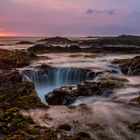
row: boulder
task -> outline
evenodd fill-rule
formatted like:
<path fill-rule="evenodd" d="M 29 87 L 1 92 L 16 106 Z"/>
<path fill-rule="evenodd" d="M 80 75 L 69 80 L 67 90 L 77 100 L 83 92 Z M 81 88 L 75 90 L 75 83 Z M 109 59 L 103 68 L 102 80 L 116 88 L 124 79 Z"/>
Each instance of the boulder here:
<path fill-rule="evenodd" d="M 109 96 L 113 91 L 113 89 L 121 87 L 124 85 L 124 81 L 117 79 L 111 80 L 102 80 L 97 82 L 93 81 L 88 81 L 82 82 L 82 83 L 75 86 L 68 86 L 62 87 L 51 92 L 45 96 L 45 98 L 49 105 L 68 105 L 72 103 L 80 96 Z"/>
<path fill-rule="evenodd" d="M 45 96 L 45 98 L 48 104 L 51 105 L 59 105 L 66 104 L 64 105 L 70 104 L 79 96 L 77 90 L 76 88 L 75 90 L 75 86 L 64 86 L 66 87 L 62 87 L 53 91 L 54 92 L 51 92 Z"/>

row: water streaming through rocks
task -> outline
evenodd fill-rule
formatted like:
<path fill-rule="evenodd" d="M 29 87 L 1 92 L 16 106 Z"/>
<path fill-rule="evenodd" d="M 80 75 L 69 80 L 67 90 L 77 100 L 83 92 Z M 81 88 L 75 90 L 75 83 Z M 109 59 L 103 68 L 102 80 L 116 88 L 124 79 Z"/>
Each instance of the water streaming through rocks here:
<path fill-rule="evenodd" d="M 72 120 L 77 120 L 82 125 L 73 127 L 73 132 L 82 131 L 87 131 L 94 138 L 98 140 L 102 139 L 106 137 L 107 139 L 111 138 L 117 140 L 126 140 L 130 139 L 139 140 L 140 136 L 138 132 L 132 132 L 128 127 L 128 123 L 135 123 L 140 120 L 140 108 L 133 106 L 128 105 L 129 101 L 134 98 L 139 96 L 140 90 L 140 86 L 134 86 L 136 85 L 140 85 L 140 76 L 127 76 L 122 73 L 120 68 L 116 65 L 111 64 L 111 61 L 118 58 L 130 58 L 135 55 L 121 55 L 103 56 L 95 58 L 86 58 L 82 55 L 76 58 L 70 58 L 67 54 L 62 54 L 61 59 L 59 54 L 53 57 L 53 55 L 49 54 L 52 59 L 44 61 L 44 60 L 37 62 L 32 66 L 40 64 L 50 63 L 48 70 L 44 70 L 33 68 L 29 69 L 29 68 L 23 70 L 24 79 L 29 81 L 34 82 L 39 96 L 45 104 L 45 100 L 44 95 L 51 91 L 52 91 L 56 88 L 66 85 L 76 84 L 86 80 L 92 80 L 97 81 L 108 75 L 113 75 L 122 77 L 127 79 L 129 84 L 122 88 L 115 89 L 112 94 L 108 97 L 92 96 L 94 97 L 78 97 L 72 105 L 78 106 L 74 111 L 63 106 L 59 107 L 52 107 L 47 113 L 52 120 L 53 121 L 47 122 L 38 118 L 42 117 L 38 114 L 35 118 L 34 115 L 35 111 L 31 111 L 30 114 L 39 124 L 45 126 L 50 127 L 59 125 L 63 123 L 68 123 L 73 125 Z M 81 107 L 77 105 L 83 104 L 83 103 L 87 104 L 85 111 L 80 111 Z M 98 126 L 91 126 L 96 123 L 104 127 L 99 128 L 99 131 L 94 129 Z M 101 74 L 96 75 L 97 72 Z M 130 70 L 129 73 L 133 73 Z M 100 135 L 100 137 L 97 136 Z"/>

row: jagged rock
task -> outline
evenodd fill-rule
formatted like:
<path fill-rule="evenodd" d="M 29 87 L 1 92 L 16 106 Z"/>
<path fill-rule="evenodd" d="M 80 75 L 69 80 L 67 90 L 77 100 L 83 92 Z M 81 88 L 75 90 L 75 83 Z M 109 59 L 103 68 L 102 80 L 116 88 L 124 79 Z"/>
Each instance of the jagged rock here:
<path fill-rule="evenodd" d="M 114 88 L 122 87 L 124 85 L 124 81 L 120 80 L 120 81 L 117 79 L 113 79 L 115 80 L 104 80 L 96 82 L 92 81 L 86 81 L 82 83 L 77 85 L 78 86 L 68 86 L 62 87 L 58 89 L 57 89 L 50 93 L 45 96 L 46 101 L 51 105 L 68 105 L 74 102 L 77 98 L 77 97 L 82 96 L 107 96 L 111 94 Z"/>
<path fill-rule="evenodd" d="M 77 90 L 75 90 L 75 85 L 74 87 L 72 86 L 65 87 L 67 86 L 60 88 L 55 90 L 52 92 L 48 94 L 47 94 L 45 98 L 48 104 L 52 105 L 56 105 L 69 104 L 71 103 L 79 96 Z"/>
<path fill-rule="evenodd" d="M 32 60 L 36 58 L 37 58 L 34 54 L 30 53 L 22 52 L 18 51 L 14 52 L 2 49 L 0 49 L 0 69 L 8 70 L 9 69 L 23 67 L 29 65 Z"/>
<path fill-rule="evenodd" d="M 120 66 L 120 68 L 124 74 L 131 75 L 140 75 L 140 56 L 135 56 L 137 57 L 126 59 L 118 60 L 114 60 L 113 63 L 115 64 L 119 64 Z"/>

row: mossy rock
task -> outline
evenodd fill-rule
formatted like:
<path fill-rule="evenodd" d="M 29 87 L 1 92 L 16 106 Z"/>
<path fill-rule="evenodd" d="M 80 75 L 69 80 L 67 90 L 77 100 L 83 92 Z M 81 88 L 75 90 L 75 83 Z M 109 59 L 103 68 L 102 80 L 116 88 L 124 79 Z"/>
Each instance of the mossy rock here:
<path fill-rule="evenodd" d="M 0 101 L 1 99 L 0 107 L 4 109 L 6 109 L 12 107 L 17 107 L 23 109 L 37 108 L 38 107 L 43 108 L 46 106 L 42 104 L 36 93 L 34 88 L 35 88 L 33 84 L 28 82 L 18 82 L 20 83 L 10 84 L 6 86 L 1 90 L 0 91 Z"/>
<path fill-rule="evenodd" d="M 19 67 L 23 67 L 29 65 L 31 61 L 37 58 L 37 56 L 36 56 L 32 53 L 20 52 L 22 51 L 16 51 L 14 52 L 2 49 L 0 49 L 0 69 L 6 70 Z"/>
<path fill-rule="evenodd" d="M 46 140 L 57 140 L 57 131 L 56 131 L 52 129 L 44 128 L 36 125 L 30 117 L 28 117 L 21 115 L 19 109 L 15 107 L 14 108 L 10 108 L 4 111 L 5 110 L 1 110 L 2 114 L 3 112 L 3 116 L 4 117 L 0 118 L 0 129 L 1 127 L 0 135 L 2 135 L 4 140 L 21 140 L 30 139 L 39 140 L 37 139 Z"/>

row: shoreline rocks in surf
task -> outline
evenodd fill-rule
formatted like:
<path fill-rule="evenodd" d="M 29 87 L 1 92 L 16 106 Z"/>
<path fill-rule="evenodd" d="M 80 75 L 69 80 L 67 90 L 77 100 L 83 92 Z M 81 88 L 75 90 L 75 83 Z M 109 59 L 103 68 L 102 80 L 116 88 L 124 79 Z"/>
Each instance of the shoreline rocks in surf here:
<path fill-rule="evenodd" d="M 121 36 L 113 37 L 100 37 L 96 39 L 85 40 L 81 42 L 81 45 L 85 45 L 92 46 L 90 45 L 94 46 L 101 45 L 99 46 L 106 45 L 131 45 L 140 46 L 140 36 L 126 35 L 119 35 Z"/>
<path fill-rule="evenodd" d="M 113 53 L 111 52 L 118 53 L 140 53 L 140 37 L 138 36 L 124 35 L 120 35 L 122 36 L 114 37 L 103 37 L 92 40 L 84 40 L 79 42 L 70 40 L 66 38 L 58 37 L 48 38 L 37 41 L 39 43 L 29 48 L 28 51 L 35 52 L 35 53 L 56 52 L 85 52 L 108 53 Z M 60 44 L 69 44 L 69 46 L 61 47 Z M 55 46 L 53 46 L 53 44 L 58 44 Z M 41 42 L 45 42 L 46 43 L 41 43 Z"/>
<path fill-rule="evenodd" d="M 69 39 L 62 37 L 49 37 L 51 38 L 46 38 L 36 41 L 39 42 L 43 42 L 47 44 L 47 43 L 56 44 L 69 44 L 76 43 L 76 41 L 73 41 Z"/>
<path fill-rule="evenodd" d="M 70 45 L 66 45 L 63 47 L 59 45 L 53 46 L 55 45 L 49 44 L 37 44 L 33 46 L 32 46 L 27 49 L 27 51 L 39 54 L 46 53 L 75 53 L 79 52 L 94 53 L 110 53 L 108 54 L 112 53 L 121 54 L 123 53 L 128 54 L 140 53 L 140 47 L 135 46 L 119 45 L 121 46 L 115 45 L 105 45 L 99 46 L 101 45 L 93 46 L 85 46 L 85 47 L 81 45 L 77 44 Z"/>
<path fill-rule="evenodd" d="M 113 79 L 111 80 L 105 80 L 94 82 L 96 81 L 88 81 L 82 82 L 82 83 L 75 86 L 65 86 L 58 89 L 56 89 L 52 92 L 48 93 L 45 97 L 46 100 L 49 105 L 69 105 L 73 103 L 79 96 L 105 96 L 105 97 L 110 95 L 113 91 L 113 89 L 121 87 L 125 86 L 124 85 L 124 80 L 120 79 Z"/>
<path fill-rule="evenodd" d="M 73 45 L 62 47 L 57 45 L 57 46 L 50 45 L 46 44 L 37 44 L 33 46 L 28 48 L 27 51 L 39 54 L 42 53 L 50 53 L 54 52 L 52 53 L 56 52 L 54 53 L 65 52 L 79 52 L 84 51 L 77 45 Z"/>
<path fill-rule="evenodd" d="M 140 75 L 140 56 L 135 56 L 137 57 L 127 59 L 115 60 L 114 59 L 113 64 L 115 64 L 119 65 L 120 69 L 121 69 L 122 73 L 129 75 Z"/>

